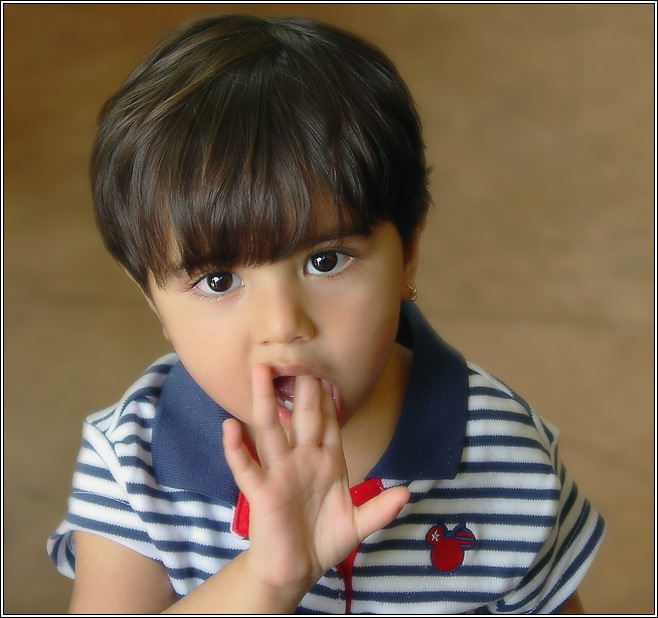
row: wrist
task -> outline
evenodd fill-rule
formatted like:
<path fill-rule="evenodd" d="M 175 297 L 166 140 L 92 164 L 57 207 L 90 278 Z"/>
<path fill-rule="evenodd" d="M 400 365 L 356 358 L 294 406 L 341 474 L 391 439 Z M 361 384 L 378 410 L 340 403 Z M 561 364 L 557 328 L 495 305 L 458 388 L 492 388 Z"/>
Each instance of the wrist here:
<path fill-rule="evenodd" d="M 316 582 L 317 578 L 309 577 L 299 581 L 292 581 L 284 574 L 263 572 L 262 565 L 259 565 L 252 548 L 248 548 L 239 556 L 244 562 L 245 576 L 247 580 L 253 583 L 254 591 L 263 602 L 264 606 L 271 609 L 265 613 L 290 613 L 296 609 L 304 596 Z"/>

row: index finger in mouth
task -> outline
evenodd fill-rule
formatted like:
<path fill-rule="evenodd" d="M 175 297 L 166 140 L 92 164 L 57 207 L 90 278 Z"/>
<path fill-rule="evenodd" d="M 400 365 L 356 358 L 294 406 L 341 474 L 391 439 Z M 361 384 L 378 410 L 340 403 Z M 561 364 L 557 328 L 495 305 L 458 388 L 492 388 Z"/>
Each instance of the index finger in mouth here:
<path fill-rule="evenodd" d="M 278 408 L 270 369 L 265 365 L 259 364 L 252 367 L 252 396 L 253 416 L 252 423 L 258 456 L 262 464 L 267 465 L 267 463 L 277 458 L 289 449 L 289 444 L 284 430 L 279 421 L 278 414 Z"/>

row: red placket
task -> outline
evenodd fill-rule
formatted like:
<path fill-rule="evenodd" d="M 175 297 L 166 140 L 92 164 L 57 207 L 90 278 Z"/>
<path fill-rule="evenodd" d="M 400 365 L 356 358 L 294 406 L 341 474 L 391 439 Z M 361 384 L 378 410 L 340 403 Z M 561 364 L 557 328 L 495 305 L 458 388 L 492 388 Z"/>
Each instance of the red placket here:
<path fill-rule="evenodd" d="M 381 479 L 371 478 L 351 488 L 350 493 L 352 501 L 355 506 L 360 506 L 381 493 L 384 489 Z M 346 608 L 345 613 L 350 615 L 353 594 L 352 579 L 354 561 L 360 546 L 357 546 L 336 568 L 343 580 L 345 589 Z M 233 532 L 244 538 L 249 538 L 249 503 L 240 491 L 235 510 L 232 527 Z"/>

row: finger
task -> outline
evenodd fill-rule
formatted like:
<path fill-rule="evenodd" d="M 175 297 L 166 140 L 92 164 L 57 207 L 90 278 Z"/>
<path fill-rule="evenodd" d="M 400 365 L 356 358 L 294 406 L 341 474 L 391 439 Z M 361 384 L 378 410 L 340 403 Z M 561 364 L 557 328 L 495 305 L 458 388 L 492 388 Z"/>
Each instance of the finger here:
<path fill-rule="evenodd" d="M 394 520 L 408 501 L 410 497 L 410 493 L 407 487 L 403 486 L 399 486 L 389 489 L 357 508 L 355 516 L 357 532 L 359 539 L 361 543 L 366 537 L 389 524 Z"/>
<path fill-rule="evenodd" d="M 290 446 L 287 437 L 278 417 L 278 408 L 270 369 L 264 365 L 260 364 L 253 367 L 252 372 L 252 398 L 253 412 L 252 425 L 254 432 L 255 445 L 262 465 L 267 466 L 289 450 Z"/>
<path fill-rule="evenodd" d="M 242 438 L 242 429 L 237 419 L 226 419 L 223 424 L 223 441 L 225 456 L 228 464 L 239 488 L 247 497 L 259 488 L 263 480 L 263 475 L 260 467 L 250 454 Z"/>
<path fill-rule="evenodd" d="M 323 446 L 328 446 L 342 450 L 342 437 L 338 420 L 337 409 L 336 403 L 333 397 L 332 387 L 329 383 L 322 381 L 322 404 L 321 409 L 323 413 L 324 422 L 324 426 L 322 442 Z"/>
<path fill-rule="evenodd" d="M 323 415 L 321 411 L 322 401 L 322 390 L 319 379 L 308 376 L 297 376 L 295 386 L 294 406 L 291 427 L 292 442 L 293 446 L 304 444 L 319 446 L 322 440 L 323 426 Z"/>

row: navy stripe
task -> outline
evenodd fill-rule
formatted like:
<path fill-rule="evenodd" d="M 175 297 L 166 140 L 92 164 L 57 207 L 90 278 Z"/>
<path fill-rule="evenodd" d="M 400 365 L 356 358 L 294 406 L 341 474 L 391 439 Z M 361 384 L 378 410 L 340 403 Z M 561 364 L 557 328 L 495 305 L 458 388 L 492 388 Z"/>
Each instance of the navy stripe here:
<path fill-rule="evenodd" d="M 331 588 L 323 584 L 318 582 L 311 588 L 310 593 L 321 597 L 335 599 L 345 599 L 345 595 L 344 590 L 339 588 L 337 589 Z M 337 570 L 334 568 L 328 571 L 324 576 L 330 579 L 342 579 Z"/>
<path fill-rule="evenodd" d="M 463 474 L 486 473 L 513 473 L 530 474 L 553 475 L 554 471 L 553 467 L 547 464 L 531 462 L 496 462 L 487 461 L 485 462 L 462 462 L 459 468 L 459 472 Z"/>
<path fill-rule="evenodd" d="M 107 469 L 80 462 L 78 462 L 75 468 L 76 472 L 98 479 L 114 482 L 115 480 L 111 473 Z"/>
<path fill-rule="evenodd" d="M 152 539 L 143 531 L 98 521 L 84 517 L 71 513 L 69 513 L 66 519 L 73 525 L 83 529 L 106 533 L 112 535 L 123 538 L 150 544 Z"/>
<path fill-rule="evenodd" d="M 562 525 L 564 521 L 569 514 L 577 498 L 578 494 L 577 488 L 574 482 L 570 491 L 566 501 L 560 512 L 559 521 L 560 525 Z"/>
<path fill-rule="evenodd" d="M 499 597 L 499 593 L 453 591 L 424 591 L 414 590 L 406 591 L 402 590 L 396 591 L 379 591 L 375 592 L 360 590 L 353 590 L 353 601 L 365 601 L 370 600 L 388 603 L 399 603 L 413 607 L 413 603 L 430 603 L 449 602 L 462 603 L 485 604 L 495 600 Z"/>
<path fill-rule="evenodd" d="M 75 555 L 71 549 L 70 544 L 66 541 L 65 547 L 65 551 L 66 559 L 71 569 L 75 570 Z M 61 537 L 64 538 L 66 537 Z"/>
<path fill-rule="evenodd" d="M 429 526 L 434 525 L 439 521 L 448 525 L 466 522 L 474 523 L 499 525 L 544 527 L 551 528 L 557 519 L 554 515 L 510 514 L 482 513 L 455 514 L 449 513 L 414 513 L 405 516 L 399 517 L 386 527 L 387 529 L 405 525 L 425 524 Z"/>
<path fill-rule="evenodd" d="M 150 429 L 153 424 L 153 419 L 149 418 L 144 418 L 143 416 L 139 416 L 133 412 L 123 412 L 121 416 L 117 425 L 119 427 L 128 423 L 133 423 L 145 429 Z M 100 425 L 102 421 L 94 421 L 92 424 L 93 426 Z"/>
<path fill-rule="evenodd" d="M 388 539 L 373 543 L 364 542 L 359 549 L 359 553 L 367 554 L 371 553 L 395 551 L 429 551 L 431 548 L 430 544 L 424 539 Z M 544 543 L 522 540 L 509 540 L 483 539 L 477 538 L 477 551 L 529 553 L 537 553 L 541 548 Z"/>
<path fill-rule="evenodd" d="M 195 528 L 220 532 L 230 532 L 230 522 L 221 520 L 216 520 L 202 517 L 174 514 L 169 514 L 154 512 L 140 512 L 139 515 L 144 522 L 165 526 L 175 526 Z"/>
<path fill-rule="evenodd" d="M 225 506 L 232 509 L 233 505 L 227 505 L 218 500 L 213 499 L 199 494 L 195 492 L 180 490 L 162 490 L 152 486 L 140 483 L 126 483 L 126 492 L 131 495 L 142 495 L 172 503 L 183 503 L 187 502 L 196 503 L 201 503 L 205 505 L 214 505 Z"/>
<path fill-rule="evenodd" d="M 138 445 L 147 452 L 150 453 L 151 451 L 151 443 L 134 434 L 130 434 L 123 439 L 114 443 L 117 444 L 121 444 L 127 446 L 134 444 Z"/>
<path fill-rule="evenodd" d="M 411 496 L 410 503 L 415 503 L 423 500 L 426 498 L 430 499 L 455 500 L 496 499 L 538 501 L 557 501 L 560 497 L 560 491 L 557 489 L 542 489 L 520 488 L 494 487 L 472 487 L 462 488 L 436 487 L 424 494 L 418 493 Z"/>
<path fill-rule="evenodd" d="M 293 613 L 295 615 L 326 615 L 326 612 L 323 612 L 318 610 L 308 609 L 301 605 L 297 607 Z"/>
<path fill-rule="evenodd" d="M 469 420 L 479 421 L 492 420 L 500 421 L 515 422 L 534 427 L 534 423 L 532 418 L 526 414 L 505 410 L 499 410 L 483 408 L 481 409 L 474 409 L 469 411 Z"/>
<path fill-rule="evenodd" d="M 148 368 L 144 373 L 144 375 L 160 374 L 164 377 L 169 373 L 174 363 L 176 362 L 177 358 L 174 358 L 171 363 L 157 363 Z"/>
<path fill-rule="evenodd" d="M 124 408 L 132 402 L 142 400 L 149 402 L 159 396 L 161 390 L 161 386 L 145 386 L 135 390 L 131 392 L 129 399 L 124 402 Z"/>
<path fill-rule="evenodd" d="M 162 553 L 192 553 L 198 556 L 203 556 L 213 558 L 217 558 L 228 561 L 236 557 L 243 550 L 234 549 L 213 545 L 207 545 L 190 541 L 169 541 L 157 540 L 153 542 Z"/>
<path fill-rule="evenodd" d="M 492 390 L 491 396 L 500 399 L 505 399 L 509 400 L 514 401 L 522 406 L 527 412 L 529 416 L 534 416 L 532 410 L 531 406 L 521 397 L 515 392 L 501 382 L 510 392 L 511 396 L 507 393 L 503 391 L 499 390 L 494 387 Z"/>
<path fill-rule="evenodd" d="M 200 579 L 204 581 L 214 574 L 192 566 L 180 568 L 167 567 L 167 572 L 171 579 L 183 581 L 190 579 Z"/>
<path fill-rule="evenodd" d="M 131 513 L 133 512 L 131 505 L 126 502 L 92 493 L 82 490 L 78 490 L 74 489 L 72 493 L 72 497 L 76 498 L 83 502 L 103 507 Z"/>
<path fill-rule="evenodd" d="M 146 418 L 138 415 L 133 412 L 126 412 L 121 415 L 119 422 L 117 426 L 122 426 L 126 424 L 131 423 L 135 424 L 145 429 L 151 429 L 153 422 L 153 418 Z"/>
<path fill-rule="evenodd" d="M 474 385 L 470 387 L 469 392 L 469 396 L 487 396 L 492 397 L 497 399 L 512 400 L 516 400 L 513 396 L 492 386 L 482 386 Z"/>
<path fill-rule="evenodd" d="M 580 535 L 589 516 L 591 509 L 589 502 L 585 502 L 583 506 L 576 522 L 569 530 L 558 551 L 558 556 L 564 555 L 570 548 L 576 538 Z"/>
<path fill-rule="evenodd" d="M 116 413 L 117 409 L 117 407 L 116 406 L 107 410 L 106 414 L 100 418 L 94 419 L 92 423 L 91 421 L 89 424 L 94 426 L 105 423 L 106 421 Z"/>
<path fill-rule="evenodd" d="M 477 539 L 477 550 L 480 551 L 506 552 L 523 553 L 537 553 L 543 545 L 543 543 L 538 541 L 516 540 L 504 540 L 482 539 Z"/>
<path fill-rule="evenodd" d="M 137 468 L 142 470 L 146 472 L 153 478 L 154 474 L 152 465 L 146 462 L 139 457 L 135 456 L 120 456 L 117 458 L 122 467 L 128 467 Z"/>
<path fill-rule="evenodd" d="M 542 427 L 550 443 L 552 444 L 556 441 L 556 436 L 552 433 L 546 424 L 542 420 L 541 424 L 541 428 Z"/>
<path fill-rule="evenodd" d="M 386 566 L 355 566 L 353 572 L 355 577 L 385 577 L 387 576 L 425 578 L 436 577 L 444 577 L 447 575 L 439 571 L 431 565 L 421 566 L 409 566 L 390 565 Z M 459 567 L 459 576 L 490 577 L 500 579 L 522 577 L 525 573 L 525 568 L 519 567 L 476 566 L 463 565 Z"/>
<path fill-rule="evenodd" d="M 482 436 L 475 436 L 467 437 L 464 444 L 468 447 L 518 447 L 536 449 L 550 455 L 547 449 L 536 439 L 521 436 L 507 435 L 509 436 L 499 435 L 486 435 Z"/>
<path fill-rule="evenodd" d="M 61 543 L 62 543 L 65 537 L 66 536 L 58 536 L 55 532 L 52 536 L 51 534 L 50 540 L 54 540 L 54 544 L 51 550 L 51 555 L 55 556 L 58 555 Z"/>

